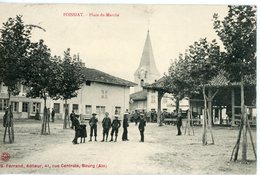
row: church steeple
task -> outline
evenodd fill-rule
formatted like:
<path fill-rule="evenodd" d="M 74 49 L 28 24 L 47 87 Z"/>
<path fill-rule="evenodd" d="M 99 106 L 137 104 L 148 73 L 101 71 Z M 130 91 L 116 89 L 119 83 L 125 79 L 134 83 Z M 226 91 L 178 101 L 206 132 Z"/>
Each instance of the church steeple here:
<path fill-rule="evenodd" d="M 135 83 L 139 84 L 135 91 L 143 90 L 142 89 L 142 85 L 148 83 L 152 83 L 160 78 L 160 74 L 156 66 L 152 48 L 150 37 L 149 30 L 148 30 L 142 54 L 141 60 L 139 66 L 134 75 L 135 77 Z"/>

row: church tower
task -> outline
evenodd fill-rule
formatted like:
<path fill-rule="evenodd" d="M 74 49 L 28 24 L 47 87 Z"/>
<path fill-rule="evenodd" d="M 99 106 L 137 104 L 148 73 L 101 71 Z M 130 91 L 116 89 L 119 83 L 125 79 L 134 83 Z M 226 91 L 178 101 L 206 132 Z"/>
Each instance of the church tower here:
<path fill-rule="evenodd" d="M 149 30 L 148 30 L 142 55 L 140 63 L 138 68 L 135 72 L 134 75 L 135 79 L 135 83 L 139 85 L 135 87 L 134 91 L 137 92 L 143 90 L 142 86 L 146 84 L 150 84 L 153 83 L 160 78 L 161 75 L 160 74 L 156 66 L 153 53 L 150 37 L 149 32 Z"/>

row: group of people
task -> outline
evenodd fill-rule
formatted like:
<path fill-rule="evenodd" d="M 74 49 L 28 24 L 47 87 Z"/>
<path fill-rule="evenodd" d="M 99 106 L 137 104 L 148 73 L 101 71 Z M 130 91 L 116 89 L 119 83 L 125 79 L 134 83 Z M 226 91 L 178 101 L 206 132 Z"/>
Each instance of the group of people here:
<path fill-rule="evenodd" d="M 176 120 L 173 124 L 177 126 L 177 136 L 181 135 L 182 118 L 182 111 L 180 110 L 177 112 L 175 109 L 173 113 L 173 114 L 168 113 L 165 111 L 162 112 L 159 119 L 159 126 L 163 126 L 163 122 L 164 123 L 166 122 L 164 121 L 167 116 L 169 116 L 169 114 L 174 116 L 172 117 L 176 119 Z"/>
<path fill-rule="evenodd" d="M 50 121 L 50 117 L 51 117 L 51 121 L 54 122 L 55 115 L 55 111 L 53 107 L 52 112 L 50 112 L 50 108 L 48 108 L 47 111 L 47 115 L 48 121 Z M 38 109 L 37 108 L 36 113 L 34 119 L 37 120 L 41 120 L 41 117 Z"/>
<path fill-rule="evenodd" d="M 117 142 L 118 135 L 119 129 L 121 126 L 121 120 L 120 122 L 119 117 L 116 113 L 115 117 L 112 122 L 108 112 L 106 112 L 104 117 L 102 121 L 103 134 L 103 138 L 100 142 L 108 141 L 109 132 L 112 127 L 110 134 L 111 137 L 109 141 L 112 142 L 112 141 Z M 72 128 L 75 128 L 75 136 L 72 142 L 74 144 L 78 144 L 77 140 L 80 136 L 81 138 L 82 128 L 83 130 L 82 125 L 80 125 L 79 115 L 75 115 L 74 110 L 70 115 L 70 119 L 72 122 Z M 93 135 L 94 137 L 94 141 L 97 141 L 97 128 L 98 120 L 96 117 L 97 113 L 92 113 L 92 116 L 89 121 L 90 131 L 90 137 L 89 142 L 93 141 L 92 140 Z M 123 128 L 122 141 L 129 141 L 128 136 L 128 132 L 129 122 L 128 113 L 125 113 L 123 118 L 122 125 Z M 140 136 L 141 136 L 140 142 L 144 142 L 144 129 L 145 131 L 146 122 L 143 115 L 141 115 L 138 128 L 140 132 Z"/>

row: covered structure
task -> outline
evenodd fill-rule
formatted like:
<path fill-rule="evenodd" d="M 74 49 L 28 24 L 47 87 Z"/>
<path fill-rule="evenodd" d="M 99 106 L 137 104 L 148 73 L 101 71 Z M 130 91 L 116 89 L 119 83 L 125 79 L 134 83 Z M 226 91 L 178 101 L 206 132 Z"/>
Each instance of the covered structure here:
<path fill-rule="evenodd" d="M 208 84 L 204 85 L 208 93 L 208 96 L 212 96 L 211 95 L 214 90 L 218 90 L 217 94 L 212 101 L 208 101 L 212 104 L 208 106 L 213 109 L 212 110 L 212 115 L 215 114 L 213 115 L 220 119 L 220 124 L 224 124 L 222 117 L 222 110 L 226 108 L 226 115 L 228 116 L 226 122 L 227 124 L 231 124 L 231 126 L 234 126 L 240 122 L 241 116 L 241 83 L 239 82 L 231 82 L 224 76 L 224 72 L 222 70 L 218 75 L 208 82 Z M 247 77 L 245 80 L 244 84 L 245 104 L 246 105 L 248 110 L 247 112 L 249 116 L 249 120 L 251 124 L 256 124 L 256 110 L 255 112 L 256 106 L 256 81 L 255 79 L 251 77 Z"/>

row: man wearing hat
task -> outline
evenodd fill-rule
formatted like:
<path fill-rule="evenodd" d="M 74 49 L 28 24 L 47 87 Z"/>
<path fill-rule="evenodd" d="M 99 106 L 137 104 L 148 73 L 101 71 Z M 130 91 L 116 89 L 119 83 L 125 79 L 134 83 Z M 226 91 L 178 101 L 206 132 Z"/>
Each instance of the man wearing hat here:
<path fill-rule="evenodd" d="M 112 125 L 111 138 L 110 142 L 113 141 L 113 136 L 115 131 L 115 143 L 117 141 L 118 131 L 119 127 L 120 129 L 121 124 L 119 120 L 118 119 L 118 115 L 115 115 L 115 118 L 112 123 Z"/>
<path fill-rule="evenodd" d="M 104 142 L 105 135 L 106 137 L 106 142 L 108 137 L 108 136 L 111 125 L 111 119 L 109 117 L 109 113 L 107 112 L 106 111 L 104 119 L 102 120 L 103 134 L 103 138 L 101 142 Z"/>
<path fill-rule="evenodd" d="M 144 118 L 144 114 L 141 114 L 140 117 L 141 117 L 139 122 L 139 126 L 138 127 L 140 132 L 141 138 L 140 142 L 144 142 L 144 132 L 146 124 L 146 122 Z"/>
<path fill-rule="evenodd" d="M 128 141 L 128 130 L 127 129 L 129 125 L 128 120 L 128 113 L 126 113 L 124 114 L 123 123 L 123 131 L 122 140 L 124 141 Z"/>
<path fill-rule="evenodd" d="M 90 129 L 90 140 L 88 141 L 92 141 L 93 132 L 94 132 L 95 140 L 96 141 L 97 141 L 96 136 L 97 138 L 97 125 L 98 119 L 96 117 L 97 114 L 95 112 L 91 114 L 93 115 L 92 116 L 89 121 Z"/>
<path fill-rule="evenodd" d="M 72 123 L 74 127 L 75 125 L 75 136 L 72 142 L 74 144 L 78 144 L 77 139 L 78 141 L 78 138 L 80 135 L 81 128 L 79 120 L 79 116 L 78 115 L 76 116 L 72 119 Z"/>

